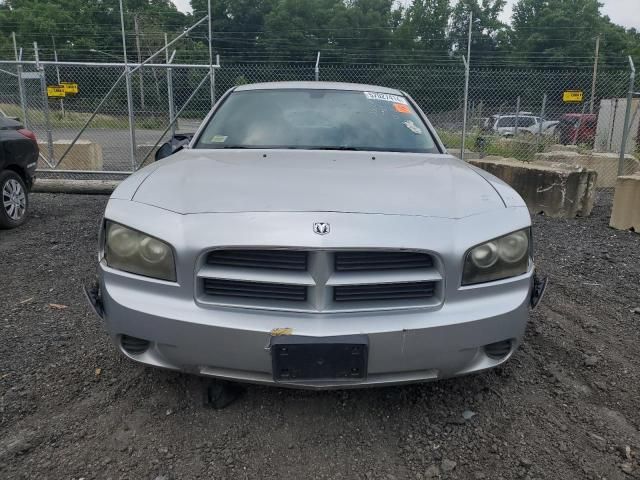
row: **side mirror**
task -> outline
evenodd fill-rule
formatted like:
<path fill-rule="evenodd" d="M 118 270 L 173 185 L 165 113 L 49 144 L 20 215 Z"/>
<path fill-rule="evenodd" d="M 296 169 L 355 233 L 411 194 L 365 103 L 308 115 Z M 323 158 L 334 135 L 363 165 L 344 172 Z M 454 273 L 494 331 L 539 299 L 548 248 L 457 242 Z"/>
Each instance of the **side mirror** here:
<path fill-rule="evenodd" d="M 155 156 L 155 161 L 165 158 L 181 150 L 187 146 L 190 142 L 194 135 L 193 133 L 186 133 L 184 134 L 177 134 L 172 137 L 169 141 L 162 144 L 160 148 L 156 151 Z"/>

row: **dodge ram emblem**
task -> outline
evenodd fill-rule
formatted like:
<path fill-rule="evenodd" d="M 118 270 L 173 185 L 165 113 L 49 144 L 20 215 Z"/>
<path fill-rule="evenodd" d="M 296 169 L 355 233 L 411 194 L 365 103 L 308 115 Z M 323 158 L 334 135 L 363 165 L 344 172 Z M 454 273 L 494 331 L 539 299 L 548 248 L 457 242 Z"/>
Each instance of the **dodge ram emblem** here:
<path fill-rule="evenodd" d="M 313 232 L 319 235 L 324 235 L 329 233 L 330 231 L 330 224 L 325 222 L 315 222 L 313 225 Z"/>

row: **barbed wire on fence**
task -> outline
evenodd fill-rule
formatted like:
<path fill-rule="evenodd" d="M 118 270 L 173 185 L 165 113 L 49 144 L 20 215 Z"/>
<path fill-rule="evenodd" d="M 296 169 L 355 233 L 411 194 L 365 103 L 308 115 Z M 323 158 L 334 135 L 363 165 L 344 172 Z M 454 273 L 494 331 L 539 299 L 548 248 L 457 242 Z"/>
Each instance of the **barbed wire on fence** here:
<path fill-rule="evenodd" d="M 204 65 L 146 65 L 131 75 L 134 116 L 129 118 L 125 82 L 118 82 L 125 70 L 123 64 L 113 63 L 101 65 L 66 62 L 43 62 L 40 69 L 32 62 L 0 62 L 0 110 L 6 115 L 19 118 L 35 132 L 42 145 L 43 158 L 40 167 L 43 172 L 61 171 L 71 177 L 90 172 L 129 173 L 142 164 L 156 144 L 169 136 L 170 111 L 181 112 L 176 122 L 177 131 L 193 132 L 212 107 L 207 84 L 199 89 L 208 73 Z M 590 107 L 593 73 L 590 68 L 527 68 L 478 65 L 471 67 L 468 102 L 469 129 L 466 135 L 466 144 L 472 155 L 501 155 L 528 161 L 535 160 L 537 154 L 558 143 L 572 144 L 577 152 L 594 149 L 612 155 L 612 169 L 618 168 L 613 154 L 620 152 L 629 77 L 628 69 L 603 69 L 599 72 L 593 96 L 593 114 Z M 455 152 L 461 146 L 464 91 L 464 65 L 460 64 L 399 64 L 323 63 L 320 69 L 320 80 L 378 85 L 396 88 L 408 93 L 425 112 L 450 151 Z M 248 83 L 282 81 L 314 81 L 314 62 L 246 62 L 242 63 L 223 63 L 215 71 L 216 97 L 235 86 Z M 640 99 L 633 99 L 630 135 L 626 150 L 629 154 L 637 154 Z M 78 93 L 56 99 L 47 97 L 45 87 L 71 81 L 78 85 Z M 566 91 L 582 91 L 582 102 L 569 103 L 562 97 Z M 135 158 L 130 158 L 130 121 L 135 127 Z M 70 148 L 70 141 L 77 137 L 76 147 Z M 635 167 L 629 163 L 628 174 Z M 53 145 L 47 145 L 49 136 Z"/>

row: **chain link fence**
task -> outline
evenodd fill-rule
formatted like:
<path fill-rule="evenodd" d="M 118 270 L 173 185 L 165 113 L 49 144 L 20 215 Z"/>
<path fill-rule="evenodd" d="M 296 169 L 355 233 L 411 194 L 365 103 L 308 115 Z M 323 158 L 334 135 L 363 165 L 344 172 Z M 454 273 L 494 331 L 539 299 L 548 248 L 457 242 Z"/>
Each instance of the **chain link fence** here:
<path fill-rule="evenodd" d="M 153 159 L 154 149 L 176 132 L 193 133 L 211 107 L 209 65 L 179 65 L 163 64 L 145 65 L 130 75 L 133 116 L 129 115 L 124 64 L 110 63 L 0 62 L 0 110 L 7 116 L 20 118 L 36 135 L 41 145 L 40 175 L 60 175 L 70 178 L 99 174 L 105 175 L 130 174 Z M 609 176 L 617 176 L 625 121 L 630 125 L 624 149 L 628 157 L 621 165 L 623 175 L 640 171 L 637 159 L 639 148 L 640 99 L 632 95 L 631 108 L 627 109 L 630 76 L 627 70 L 603 70 L 599 72 L 592 99 L 593 72 L 589 69 L 528 69 L 479 67 L 470 69 L 465 156 L 469 158 L 494 155 L 526 161 L 550 161 L 575 162 L 584 157 L 597 157 Z M 463 136 L 464 68 L 421 65 L 320 64 L 319 80 L 361 83 L 399 88 L 410 94 L 426 113 L 451 153 L 459 155 Z M 214 71 L 214 91 L 218 98 L 231 87 L 247 83 L 281 81 L 314 81 L 316 65 L 304 63 L 283 64 L 265 63 L 217 65 Z M 47 87 L 66 82 L 77 84 L 79 90 L 59 98 L 48 97 Z M 637 81 L 630 90 L 638 93 L 640 85 Z"/>

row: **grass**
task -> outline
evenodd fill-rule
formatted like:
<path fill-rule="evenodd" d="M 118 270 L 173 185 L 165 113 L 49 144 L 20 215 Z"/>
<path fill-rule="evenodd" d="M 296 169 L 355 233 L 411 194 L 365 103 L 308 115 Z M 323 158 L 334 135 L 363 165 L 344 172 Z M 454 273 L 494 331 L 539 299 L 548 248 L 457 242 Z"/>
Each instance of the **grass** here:
<path fill-rule="evenodd" d="M 77 112 L 66 110 L 64 117 L 59 109 L 59 104 L 56 103 L 55 109 L 50 109 L 49 121 L 52 128 L 81 128 L 91 116 L 91 112 Z M 92 128 L 117 129 L 128 128 L 128 116 L 120 116 L 103 114 L 97 113 L 89 125 Z M 161 117 L 141 117 L 136 119 L 135 123 L 137 128 L 159 129 L 167 126 L 167 120 Z M 44 111 L 41 109 L 27 108 L 27 116 L 31 124 L 40 125 L 44 126 L 46 121 Z M 0 103 L 0 110 L 10 117 L 16 117 L 22 119 L 23 115 L 20 105 Z"/>
<path fill-rule="evenodd" d="M 498 156 L 508 158 L 514 158 L 523 161 L 533 161 L 536 153 L 543 151 L 546 145 L 556 143 L 553 139 L 544 137 L 538 145 L 535 137 L 524 135 L 515 139 L 488 134 L 482 134 L 478 131 L 472 131 L 465 136 L 465 149 L 474 152 L 480 152 L 481 149 L 478 144 L 478 140 L 482 138 L 485 142 L 485 146 L 482 152 L 486 156 Z M 436 129 L 439 136 L 447 148 L 453 150 L 461 148 L 462 140 L 462 133 Z"/>

